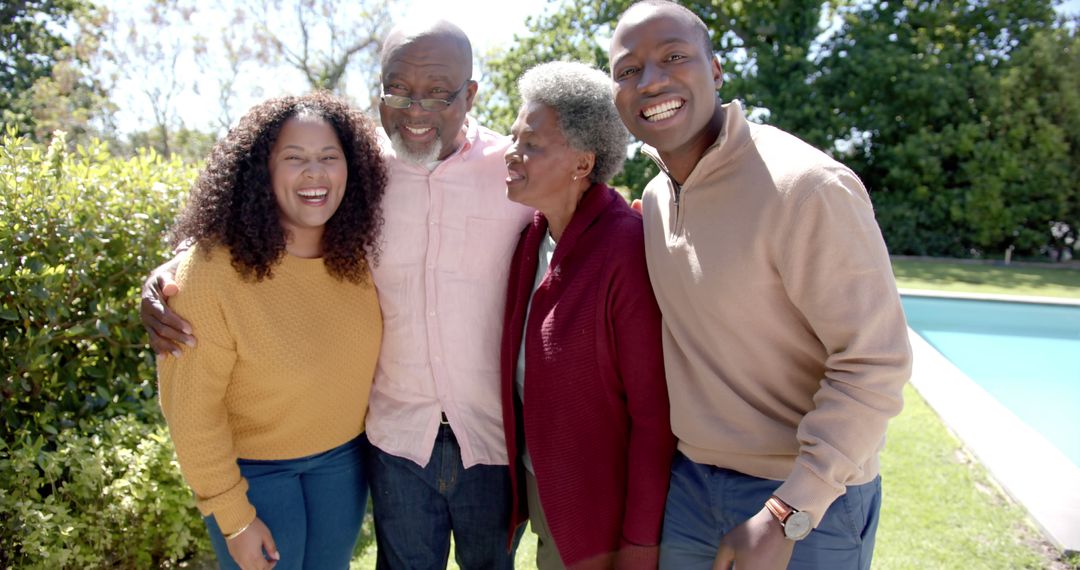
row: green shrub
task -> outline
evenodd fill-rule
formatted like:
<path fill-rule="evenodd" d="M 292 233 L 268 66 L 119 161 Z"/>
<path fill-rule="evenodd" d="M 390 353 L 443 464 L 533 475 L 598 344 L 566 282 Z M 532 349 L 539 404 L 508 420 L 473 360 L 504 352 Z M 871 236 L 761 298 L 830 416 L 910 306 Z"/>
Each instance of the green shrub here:
<path fill-rule="evenodd" d="M 165 161 L 150 151 L 127 161 L 111 157 L 106 147 L 98 143 L 67 153 L 62 134 L 47 148 L 9 134 L 0 141 L 0 568 L 147 568 L 186 558 L 208 547 L 206 534 L 178 466 L 156 403 L 154 359 L 137 316 L 138 292 L 145 274 L 167 253 L 162 238 L 194 176 L 196 169 L 177 160 Z"/>
<path fill-rule="evenodd" d="M 0 342 L 0 435 L 4 441 L 42 434 L 47 441 L 84 418 L 108 418 L 119 414 L 142 413 L 144 401 L 154 397 L 154 360 L 137 317 L 136 304 L 142 279 L 166 252 L 162 238 L 195 174 L 195 168 L 176 160 L 166 161 L 149 152 L 126 161 L 112 158 L 102 143 L 68 153 L 61 133 L 47 149 L 9 134 L 0 143 Z"/>
<path fill-rule="evenodd" d="M 181 476 L 166 428 L 159 422 L 148 422 L 132 414 L 101 422 L 80 422 L 78 429 L 60 431 L 51 447 L 42 436 L 0 444 L 0 568 L 155 568 L 209 549 L 208 538 L 189 491 Z"/>

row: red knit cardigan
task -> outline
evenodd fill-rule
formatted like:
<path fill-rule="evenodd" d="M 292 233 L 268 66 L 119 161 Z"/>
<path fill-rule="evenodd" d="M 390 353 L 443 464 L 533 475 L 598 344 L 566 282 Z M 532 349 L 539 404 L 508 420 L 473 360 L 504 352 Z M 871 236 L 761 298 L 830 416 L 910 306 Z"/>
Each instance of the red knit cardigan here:
<path fill-rule="evenodd" d="M 512 261 L 501 350 L 503 416 L 509 456 L 512 460 L 511 485 L 514 495 L 511 523 L 515 527 L 528 518 L 519 441 L 524 435 L 534 467 L 539 495 L 558 551 L 567 566 L 590 567 L 632 566 L 656 568 L 657 549 L 632 548 L 658 545 L 675 441 L 671 431 L 661 345 L 661 317 L 651 289 L 644 256 L 642 220 L 614 190 L 596 184 L 585 193 L 555 249 L 548 271 L 533 297 L 527 327 L 524 322 L 537 264 L 538 247 L 548 224 L 539 211 L 519 241 Z M 515 374 L 520 344 L 527 329 L 524 407 L 516 399 Z"/>

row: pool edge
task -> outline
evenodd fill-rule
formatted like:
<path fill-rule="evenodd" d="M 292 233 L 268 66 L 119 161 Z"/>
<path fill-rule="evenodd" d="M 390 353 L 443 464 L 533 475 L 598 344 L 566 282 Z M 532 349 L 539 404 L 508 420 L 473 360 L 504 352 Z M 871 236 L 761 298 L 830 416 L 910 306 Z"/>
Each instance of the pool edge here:
<path fill-rule="evenodd" d="M 1040 304 L 1075 306 L 1080 306 L 1080 299 L 1073 299 L 1061 297 L 1048 297 L 1038 296 L 964 292 L 954 292 L 924 289 L 898 288 L 899 293 L 903 296 L 930 297 L 957 299 L 962 299 Z"/>
<path fill-rule="evenodd" d="M 1025 423 L 949 361 L 915 331 L 908 328 L 914 358 L 911 383 L 944 422 L 966 445 L 1007 493 L 1026 509 L 1031 518 L 1053 544 L 1067 553 L 1080 552 L 1080 469 L 1042 435 Z"/>

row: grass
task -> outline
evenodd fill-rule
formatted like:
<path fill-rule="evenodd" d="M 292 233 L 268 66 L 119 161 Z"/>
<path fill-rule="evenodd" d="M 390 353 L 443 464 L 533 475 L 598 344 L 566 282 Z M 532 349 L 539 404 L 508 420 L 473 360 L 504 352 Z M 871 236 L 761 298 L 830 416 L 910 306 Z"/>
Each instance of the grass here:
<path fill-rule="evenodd" d="M 1071 268 L 989 265 L 923 260 L 893 259 L 893 269 L 899 287 L 904 288 L 964 292 L 1074 298 L 1080 298 L 1080 269 Z"/>
<path fill-rule="evenodd" d="M 536 553 L 536 536 L 527 528 L 520 542 L 515 555 L 515 568 L 523 569 L 535 567 Z M 350 570 L 375 570 L 377 551 L 375 545 L 371 543 L 371 546 L 365 549 L 354 558 L 350 566 Z M 451 549 L 448 570 L 459 570 L 459 566 L 454 562 L 453 542 L 451 539 Z M 370 522 L 365 522 L 365 530 L 370 530 Z M 370 502 L 368 517 L 370 521 Z"/>
<path fill-rule="evenodd" d="M 1022 508 L 1011 502 L 991 480 L 985 469 L 970 456 L 910 384 L 905 389 L 905 409 L 889 425 L 886 448 L 882 454 L 883 503 L 873 565 L 877 569 L 944 568 L 982 568 L 989 569 L 1046 568 L 1055 562 Z"/>
<path fill-rule="evenodd" d="M 884 497 L 873 565 L 874 570 L 911 569 L 1000 569 L 1037 568 L 1080 569 L 1080 556 L 1063 557 L 1041 537 L 1022 508 L 1012 502 L 991 479 L 985 470 L 964 448 L 911 386 L 905 387 L 905 410 L 889 424 L 886 447 L 881 456 Z M 892 261 L 898 285 L 903 288 L 1016 295 L 1080 298 L 1080 269 L 980 265 L 934 261 L 901 259 Z M 534 568 L 536 542 L 533 534 L 526 531 L 516 556 L 517 568 Z M 365 570 L 375 568 L 374 545 L 353 562 L 352 570 Z"/>
<path fill-rule="evenodd" d="M 951 435 L 933 411 L 911 386 L 906 386 L 904 411 L 890 423 L 886 447 L 881 456 L 884 498 L 873 564 L 874 570 L 943 569 L 995 569 L 1080 568 L 1080 559 L 1057 561 L 1057 554 L 1045 544 L 1020 507 L 1010 501 L 990 479 L 985 469 L 964 450 L 961 442 Z M 516 568 L 535 568 L 535 535 L 526 530 L 516 555 Z M 354 561 L 352 570 L 375 569 L 375 549 L 373 545 Z M 451 555 L 450 569 L 457 569 Z"/>

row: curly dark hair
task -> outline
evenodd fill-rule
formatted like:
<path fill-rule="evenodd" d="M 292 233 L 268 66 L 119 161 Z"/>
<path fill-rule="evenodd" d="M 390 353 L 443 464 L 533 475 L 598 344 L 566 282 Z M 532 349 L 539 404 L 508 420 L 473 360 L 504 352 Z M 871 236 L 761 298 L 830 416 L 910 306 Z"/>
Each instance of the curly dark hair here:
<path fill-rule="evenodd" d="M 257 281 L 272 277 L 272 267 L 282 259 L 286 250 L 286 233 L 280 222 L 269 170 L 270 153 L 284 123 L 297 115 L 317 116 L 332 126 L 343 149 L 347 163 L 347 183 L 341 203 L 326 225 L 322 241 L 324 262 L 330 274 L 340 279 L 360 283 L 366 279 L 369 267 L 378 257 L 378 235 L 383 223 L 381 203 L 387 179 L 372 121 L 340 98 L 325 92 L 315 92 L 305 95 L 274 98 L 253 107 L 228 134 L 215 145 L 194 185 L 190 198 L 171 232 L 173 245 L 192 240 L 208 253 L 215 245 L 229 248 L 233 267 L 245 277 Z"/>

